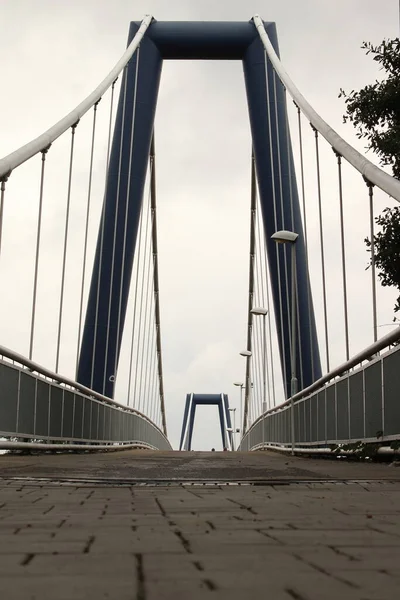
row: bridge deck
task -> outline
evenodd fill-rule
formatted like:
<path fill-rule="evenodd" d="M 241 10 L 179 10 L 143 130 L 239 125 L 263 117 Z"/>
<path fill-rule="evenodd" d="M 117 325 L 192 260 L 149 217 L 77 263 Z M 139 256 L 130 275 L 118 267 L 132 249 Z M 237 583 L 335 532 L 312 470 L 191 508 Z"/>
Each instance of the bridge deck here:
<path fill-rule="evenodd" d="M 0 555 L 0 575 L 2 594 L 9 599 L 73 600 L 88 599 L 150 600 L 211 598 L 232 600 L 256 597 L 291 600 L 352 599 L 375 600 L 398 599 L 400 590 L 400 470 L 386 465 L 351 463 L 283 457 L 275 454 L 114 452 L 107 454 L 86 455 L 0 456 Z M 219 484 L 177 483 L 183 480 L 214 480 Z M 239 480 L 248 481 L 240 485 L 226 485 L 222 482 Z"/>

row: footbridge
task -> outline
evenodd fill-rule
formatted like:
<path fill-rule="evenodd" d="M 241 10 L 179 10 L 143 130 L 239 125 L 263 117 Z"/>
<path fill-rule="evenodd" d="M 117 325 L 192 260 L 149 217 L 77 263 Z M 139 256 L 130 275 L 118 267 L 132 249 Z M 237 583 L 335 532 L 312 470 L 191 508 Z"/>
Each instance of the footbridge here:
<path fill-rule="evenodd" d="M 7 598 L 113 598 L 145 600 L 168 598 L 243 598 L 267 589 L 275 599 L 353 598 L 373 600 L 398 598 L 400 573 L 397 562 L 400 477 L 395 462 L 400 442 L 400 329 L 395 322 L 389 333 L 381 328 L 379 308 L 382 288 L 378 285 L 374 253 L 375 217 L 384 207 L 400 202 L 400 183 L 345 141 L 309 103 L 280 60 L 276 25 L 256 15 L 247 22 L 162 22 L 150 16 L 130 24 L 127 47 L 117 64 L 87 98 L 41 135 L 0 159 L 0 274 L 2 281 L 0 324 L 0 475 L 1 587 Z M 250 122 L 248 218 L 242 229 L 249 238 L 246 301 L 243 306 L 242 333 L 242 376 L 227 398 L 232 381 L 221 381 L 214 394 L 190 393 L 173 419 L 183 423 L 180 447 L 170 434 L 168 387 L 166 383 L 158 231 L 155 116 L 163 66 L 169 60 L 241 61 Z M 201 403 L 218 405 L 224 452 L 190 452 L 196 406 Z M 356 194 L 364 198 L 369 230 L 360 235 L 348 205 Z M 356 281 L 349 277 L 348 263 L 357 255 L 361 272 Z M 372 242 L 367 274 L 364 241 L 367 235 Z M 23 227 L 26 239 L 15 235 Z"/>

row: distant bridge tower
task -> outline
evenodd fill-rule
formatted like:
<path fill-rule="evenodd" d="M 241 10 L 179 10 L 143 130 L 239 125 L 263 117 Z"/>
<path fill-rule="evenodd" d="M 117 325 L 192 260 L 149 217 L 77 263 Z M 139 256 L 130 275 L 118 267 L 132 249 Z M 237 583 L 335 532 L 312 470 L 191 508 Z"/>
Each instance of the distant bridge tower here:
<path fill-rule="evenodd" d="M 191 450 L 193 430 L 196 409 L 198 405 L 218 405 L 222 442 L 223 448 L 232 449 L 232 440 L 233 442 L 232 431 L 226 431 L 231 428 L 229 408 L 229 403 L 227 394 L 192 394 L 187 394 L 182 429 L 180 444 L 179 450 Z"/>

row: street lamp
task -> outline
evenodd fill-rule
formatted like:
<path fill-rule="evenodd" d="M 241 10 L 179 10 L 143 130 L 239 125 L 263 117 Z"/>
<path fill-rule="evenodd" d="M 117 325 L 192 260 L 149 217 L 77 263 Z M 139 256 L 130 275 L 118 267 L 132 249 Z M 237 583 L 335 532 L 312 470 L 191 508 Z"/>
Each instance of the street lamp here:
<path fill-rule="evenodd" d="M 236 408 L 228 408 L 229 412 L 233 412 L 233 428 L 232 433 L 233 431 L 232 442 L 232 450 L 235 450 L 236 448 L 236 422 L 235 418 Z"/>
<path fill-rule="evenodd" d="M 250 402 L 250 398 L 249 400 L 250 392 L 250 386 L 251 388 L 250 379 L 250 367 L 248 363 L 248 368 L 246 368 L 247 376 L 245 387 L 246 394 L 245 395 L 245 402 L 247 398 L 248 405 Z M 239 353 L 239 354 L 244 357 L 249 361 L 252 355 L 252 352 L 248 350 L 244 350 Z M 245 431 L 244 423 L 244 419 L 243 417 L 241 425 L 242 433 L 242 438 L 243 438 Z"/>
<path fill-rule="evenodd" d="M 254 307 L 251 311 L 252 314 L 256 316 L 263 316 L 263 391 L 262 412 L 262 416 L 267 411 L 268 407 L 266 398 L 267 380 L 268 378 L 268 400 L 270 405 L 270 398 L 269 377 L 267 357 L 266 344 L 266 318 L 268 310 L 263 307 Z M 264 448 L 265 438 L 265 424 L 266 423 L 262 422 L 262 442 Z"/>
<path fill-rule="evenodd" d="M 292 454 L 294 454 L 294 444 L 295 440 L 294 423 L 294 412 L 293 397 L 297 392 L 298 385 L 296 373 L 296 257 L 295 244 L 298 238 L 298 234 L 294 232 L 285 230 L 281 230 L 273 234 L 271 237 L 276 243 L 287 243 L 291 244 L 291 259 L 292 263 L 291 286 L 291 294 L 292 298 L 291 305 L 291 386 L 291 436 Z"/>
<path fill-rule="evenodd" d="M 242 429 L 242 420 L 243 416 L 242 405 L 242 395 L 243 389 L 245 386 L 246 385 L 242 382 L 234 382 L 233 385 L 236 386 L 240 387 L 240 403 L 239 407 L 240 411 L 240 426 Z"/>
<path fill-rule="evenodd" d="M 264 414 L 267 409 L 266 393 L 267 383 L 267 374 L 269 381 L 268 366 L 267 362 L 266 341 L 266 317 L 268 310 L 262 307 L 254 307 L 250 312 L 254 315 L 263 317 L 263 392 L 262 413 Z M 268 387 L 268 395 L 269 393 L 269 385 Z"/>

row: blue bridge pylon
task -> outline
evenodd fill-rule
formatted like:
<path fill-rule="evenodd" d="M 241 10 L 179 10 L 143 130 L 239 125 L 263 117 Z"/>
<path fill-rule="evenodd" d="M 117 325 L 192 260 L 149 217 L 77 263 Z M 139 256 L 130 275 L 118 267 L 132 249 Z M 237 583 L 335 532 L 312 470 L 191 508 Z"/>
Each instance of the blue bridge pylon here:
<path fill-rule="evenodd" d="M 184 415 L 179 450 L 191 451 L 191 447 L 196 409 L 198 405 L 218 405 L 222 442 L 223 448 L 232 449 L 232 431 L 228 431 L 231 427 L 231 423 L 229 409 L 229 402 L 227 394 L 197 394 L 191 393 L 186 396 L 185 410 Z"/>

